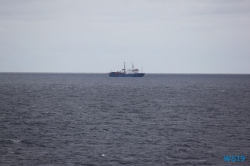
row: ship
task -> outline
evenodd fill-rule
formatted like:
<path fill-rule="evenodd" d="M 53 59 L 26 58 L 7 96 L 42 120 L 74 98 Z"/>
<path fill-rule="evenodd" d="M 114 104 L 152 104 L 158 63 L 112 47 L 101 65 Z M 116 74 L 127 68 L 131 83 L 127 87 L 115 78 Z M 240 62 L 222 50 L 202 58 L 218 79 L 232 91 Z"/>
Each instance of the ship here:
<path fill-rule="evenodd" d="M 146 74 L 144 73 L 139 73 L 139 69 L 135 69 L 133 63 L 132 64 L 132 69 L 127 69 L 126 71 L 125 63 L 124 61 L 124 68 L 120 71 L 115 72 L 111 72 L 109 73 L 109 77 L 142 77 Z"/>

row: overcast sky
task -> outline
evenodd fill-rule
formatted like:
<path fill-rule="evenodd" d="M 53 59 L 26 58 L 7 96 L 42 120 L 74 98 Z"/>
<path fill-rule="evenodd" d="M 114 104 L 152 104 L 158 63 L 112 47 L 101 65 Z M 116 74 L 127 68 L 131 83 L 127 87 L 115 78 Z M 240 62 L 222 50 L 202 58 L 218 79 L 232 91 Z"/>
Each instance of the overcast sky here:
<path fill-rule="evenodd" d="M 16 0 L 0 0 L 0 72 L 75 72 L 79 73 L 86 72 L 100 72 L 105 73 L 120 70 L 125 62 L 129 68 L 133 62 L 136 67 L 147 73 L 250 73 L 250 0 L 244 0 L 130 0 Z"/>

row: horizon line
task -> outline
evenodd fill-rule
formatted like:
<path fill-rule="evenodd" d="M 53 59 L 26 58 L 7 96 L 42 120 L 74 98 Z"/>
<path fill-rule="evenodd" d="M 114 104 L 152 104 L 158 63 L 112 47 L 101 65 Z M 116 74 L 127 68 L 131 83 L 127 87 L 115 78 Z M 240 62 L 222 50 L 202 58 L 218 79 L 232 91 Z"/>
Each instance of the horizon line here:
<path fill-rule="evenodd" d="M 0 72 L 0 74 L 107 74 L 109 73 L 97 72 Z M 186 75 L 190 74 L 199 75 L 199 74 L 210 75 L 228 75 L 226 74 L 231 75 L 249 75 L 250 73 L 145 73 L 145 75 L 148 74 L 188 74 Z"/>

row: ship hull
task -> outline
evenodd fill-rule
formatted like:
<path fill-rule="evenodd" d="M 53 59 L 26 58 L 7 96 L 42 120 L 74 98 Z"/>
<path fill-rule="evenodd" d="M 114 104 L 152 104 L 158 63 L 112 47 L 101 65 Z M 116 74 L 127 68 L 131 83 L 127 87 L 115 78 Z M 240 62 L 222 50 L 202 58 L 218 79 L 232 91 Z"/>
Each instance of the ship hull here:
<path fill-rule="evenodd" d="M 142 77 L 146 74 L 144 73 L 134 73 L 136 74 L 132 73 L 134 74 L 129 74 L 121 73 L 111 72 L 113 73 L 109 73 L 109 77 Z"/>

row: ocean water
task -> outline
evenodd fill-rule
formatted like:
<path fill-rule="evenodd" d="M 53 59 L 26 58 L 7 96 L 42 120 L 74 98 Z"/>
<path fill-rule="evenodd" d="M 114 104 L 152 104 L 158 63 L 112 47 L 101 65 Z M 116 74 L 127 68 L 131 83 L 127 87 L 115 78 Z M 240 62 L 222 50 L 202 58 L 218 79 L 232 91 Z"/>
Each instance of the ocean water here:
<path fill-rule="evenodd" d="M 145 166 L 163 166 L 167 165 L 180 166 L 184 165 L 209 166 L 237 165 L 250 166 L 250 75 L 217 75 L 161 74 L 147 74 L 142 78 L 110 78 L 104 74 L 17 74 L 0 73 L 0 166 L 60 166 L 64 165 L 69 166 L 85 165 L 98 166 L 117 166 L 122 165 Z M 244 155 L 246 158 L 244 162 L 233 163 L 224 161 L 224 155 Z"/>

